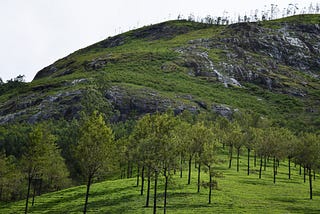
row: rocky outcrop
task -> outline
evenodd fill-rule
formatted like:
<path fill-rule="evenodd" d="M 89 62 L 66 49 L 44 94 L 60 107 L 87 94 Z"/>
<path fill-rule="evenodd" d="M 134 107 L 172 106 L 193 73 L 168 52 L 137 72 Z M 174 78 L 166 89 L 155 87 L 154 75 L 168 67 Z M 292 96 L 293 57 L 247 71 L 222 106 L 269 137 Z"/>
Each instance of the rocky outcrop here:
<path fill-rule="evenodd" d="M 238 109 L 232 109 L 232 108 L 225 105 L 217 104 L 213 104 L 212 107 L 213 112 L 217 113 L 217 114 L 226 118 L 231 119 L 234 112 L 238 111 Z"/>
<path fill-rule="evenodd" d="M 154 90 L 145 88 L 128 88 L 117 86 L 112 86 L 106 93 L 105 97 L 111 102 L 115 109 L 119 111 L 121 115 L 118 115 L 118 118 L 114 118 L 114 120 L 124 120 L 132 116 L 139 116 L 146 113 L 163 112 L 171 108 L 176 114 L 179 114 L 185 110 L 188 110 L 192 112 L 198 112 L 200 108 L 196 105 L 192 105 L 184 103 L 185 102 L 170 99 L 162 95 L 158 92 Z"/>
<path fill-rule="evenodd" d="M 178 35 L 184 34 L 192 30 L 200 29 L 210 27 L 210 25 L 202 24 L 200 23 L 192 25 L 181 25 L 181 23 L 185 21 L 181 21 L 177 25 L 176 22 L 178 21 L 173 21 L 171 22 L 166 22 L 154 25 L 152 25 L 133 31 L 133 34 L 132 34 L 134 38 L 151 40 L 164 39 L 170 39 Z"/>
<path fill-rule="evenodd" d="M 197 45 L 195 45 L 185 48 L 181 48 L 177 49 L 177 52 L 179 52 L 184 60 L 184 62 L 183 66 L 188 67 L 189 69 L 189 74 L 191 75 L 203 77 L 213 78 L 220 82 L 224 84 L 225 87 L 232 86 L 242 87 L 240 83 L 233 77 L 231 77 L 220 72 L 219 72 L 217 68 L 209 57 L 207 52 L 203 52 L 200 48 L 199 50 Z M 191 41 L 192 44 L 195 44 L 195 41 Z M 199 40 L 200 44 L 204 40 Z"/>
<path fill-rule="evenodd" d="M 51 76 L 55 76 L 58 77 L 68 75 L 73 73 L 75 69 L 73 66 L 73 64 L 77 61 L 72 60 L 68 60 L 68 58 L 63 58 L 65 59 L 60 60 L 55 63 L 44 68 L 38 72 L 34 78 L 34 80 L 35 80 Z"/>
<path fill-rule="evenodd" d="M 61 92 L 54 95 L 46 96 L 42 97 L 38 97 L 37 94 L 32 94 L 24 97 L 22 96 L 14 100 L 10 100 L 0 107 L 0 124 L 16 121 L 16 122 L 23 121 L 33 123 L 43 120 L 52 119 L 58 119 L 63 118 L 69 120 L 76 117 L 78 113 L 82 108 L 80 101 L 82 97 L 82 92 L 78 90 L 74 91 L 66 92 Z"/>
<path fill-rule="evenodd" d="M 265 27 L 260 23 L 239 23 L 228 26 L 218 37 L 192 40 L 186 46 L 175 49 L 180 53 L 184 61 L 183 66 L 188 67 L 190 75 L 210 78 L 220 82 L 226 86 L 234 86 L 241 87 L 243 82 L 247 82 L 256 84 L 267 89 L 290 94 L 294 91 L 301 91 L 297 94 L 306 94 L 303 90 L 303 85 L 296 85 L 294 86 L 286 84 L 287 78 L 300 82 L 301 76 L 293 75 L 292 71 L 299 70 L 312 77 L 319 78 L 320 56 L 320 40 L 319 25 L 290 25 L 283 23 L 274 29 Z M 212 60 L 210 53 L 214 53 L 218 60 Z"/>

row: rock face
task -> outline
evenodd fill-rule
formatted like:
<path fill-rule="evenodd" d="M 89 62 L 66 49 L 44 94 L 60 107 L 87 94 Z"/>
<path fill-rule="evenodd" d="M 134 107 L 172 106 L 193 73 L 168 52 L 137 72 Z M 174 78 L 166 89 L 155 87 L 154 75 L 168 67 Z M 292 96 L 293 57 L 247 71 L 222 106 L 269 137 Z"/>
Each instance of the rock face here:
<path fill-rule="evenodd" d="M 290 68 L 301 71 L 314 77 L 319 77 L 320 56 L 320 30 L 319 25 L 315 24 L 307 25 L 293 25 L 281 24 L 278 29 L 266 28 L 261 24 L 257 23 L 238 23 L 227 27 L 220 37 L 203 39 L 191 40 L 187 46 L 176 49 L 181 55 L 185 62 L 184 66 L 188 67 L 191 75 L 200 76 L 211 77 L 215 78 L 226 86 L 234 86 L 241 87 L 241 82 L 250 82 L 271 90 L 283 87 L 282 79 L 278 77 L 286 73 L 285 75 L 292 75 L 285 69 Z M 223 51 L 218 54 L 219 60 L 214 61 L 210 59 L 210 54 L 222 49 Z M 295 88 L 290 90 L 299 90 Z"/>
<path fill-rule="evenodd" d="M 15 100 L 10 100 L 0 107 L 0 124 L 3 124 L 16 121 L 17 122 L 23 122 L 21 121 L 32 123 L 43 120 L 54 119 L 58 119 L 63 118 L 69 120 L 77 116 L 82 107 L 80 103 L 82 96 L 82 92 L 77 90 L 76 91 L 64 92 L 60 92 L 54 95 L 46 96 L 42 97 L 38 97 L 37 94 L 32 94 L 25 97 L 21 96 Z"/>
<path fill-rule="evenodd" d="M 113 120 L 125 120 L 132 116 L 139 116 L 146 113 L 163 112 L 168 109 L 172 109 L 176 114 L 182 113 L 185 109 L 195 113 L 199 111 L 199 107 L 196 105 L 188 105 L 178 101 L 161 96 L 157 91 L 149 89 L 144 88 L 132 89 L 125 88 L 117 86 L 112 86 L 106 93 L 105 97 L 111 102 L 115 109 L 119 111 L 118 118 L 113 118 Z"/>

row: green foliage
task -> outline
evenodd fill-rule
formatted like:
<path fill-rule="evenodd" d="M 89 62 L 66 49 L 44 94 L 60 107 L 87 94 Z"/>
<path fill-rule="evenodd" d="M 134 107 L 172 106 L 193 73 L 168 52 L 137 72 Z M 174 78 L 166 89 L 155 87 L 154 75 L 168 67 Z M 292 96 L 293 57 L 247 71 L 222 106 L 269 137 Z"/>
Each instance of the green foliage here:
<path fill-rule="evenodd" d="M 39 124 L 32 128 L 32 130 L 29 134 L 28 140 L 25 145 L 23 154 L 21 160 L 21 164 L 25 172 L 30 179 L 34 178 L 35 176 L 43 173 L 45 169 L 49 166 L 49 161 L 52 161 L 47 158 L 50 153 L 52 149 L 56 149 L 55 142 L 56 139 L 43 124 Z"/>
<path fill-rule="evenodd" d="M 27 85 L 24 80 L 24 75 L 19 75 L 13 79 L 9 80 L 5 83 L 4 84 L 1 78 L 0 79 L 0 96 L 4 94 L 9 92 L 16 91 L 17 93 L 17 94 L 22 92 L 27 89 Z"/>
<path fill-rule="evenodd" d="M 0 150 L 1 150 L 5 151 L 7 156 L 12 155 L 16 157 L 16 158 L 20 158 L 23 154 L 25 145 L 28 140 L 28 133 L 31 132 L 31 126 L 27 124 L 23 123 L 20 124 L 16 123 L 18 124 L 9 124 L 2 126 L 0 126 L 0 139 Z"/>
<path fill-rule="evenodd" d="M 77 145 L 75 146 L 74 153 L 75 158 L 78 160 L 81 170 L 81 171 L 85 178 L 96 176 L 102 173 L 106 173 L 110 171 L 115 160 L 115 151 L 114 136 L 112 131 L 110 127 L 106 125 L 102 115 L 95 111 L 90 116 L 84 116 L 79 129 L 79 135 Z"/>
<path fill-rule="evenodd" d="M 296 144 L 297 149 L 297 156 L 296 154 L 297 161 L 310 169 L 319 169 L 320 165 L 320 136 L 312 133 L 302 133 L 299 139 L 300 139 L 298 144 Z"/>
<path fill-rule="evenodd" d="M 5 153 L 0 153 L 0 201 L 13 201 L 18 199 L 19 194 L 23 193 L 22 192 L 21 190 L 23 182 L 21 173 L 19 169 L 18 168 L 16 160 L 13 156 L 6 157 Z"/>
<path fill-rule="evenodd" d="M 207 204 L 207 191 L 202 191 L 199 193 L 195 193 L 196 171 L 193 166 L 192 185 L 186 185 L 186 181 L 185 177 L 181 178 L 177 175 L 173 176 L 172 182 L 170 182 L 168 194 L 169 195 L 168 212 L 173 213 L 283 213 L 318 213 L 320 200 L 318 193 L 319 191 L 320 178 L 318 174 L 316 175 L 315 186 L 315 196 L 313 200 L 308 200 L 308 195 L 307 186 L 303 181 L 303 176 L 299 174 L 299 167 L 293 169 L 291 181 L 287 179 L 286 170 L 287 162 L 280 162 L 278 174 L 278 182 L 273 185 L 271 169 L 265 170 L 263 179 L 258 179 L 256 171 L 257 167 L 253 168 L 253 173 L 247 177 L 245 170 L 241 170 L 239 174 L 232 169 L 227 169 L 225 163 L 221 162 L 215 165 L 214 169 L 222 171 L 224 176 L 216 178 L 218 182 L 218 188 L 212 192 L 212 201 L 211 205 Z M 93 184 L 91 190 L 90 211 L 98 213 L 152 213 L 152 208 L 147 208 L 143 206 L 145 198 L 140 195 L 140 188 L 136 188 L 136 178 L 107 181 Z M 30 213 L 82 213 L 82 197 L 85 192 L 85 186 L 79 186 L 60 191 L 43 195 L 37 198 L 36 205 L 30 208 Z M 1 204 L 0 209 L 1 213 L 22 213 L 24 204 L 21 200 L 17 202 Z M 159 189 L 164 189 L 164 179 L 159 178 Z M 203 181 L 207 181 L 208 174 L 204 171 Z M 245 169 L 246 164 L 242 162 L 240 168 Z M 218 158 L 224 159 L 224 154 L 219 154 Z M 163 195 L 159 195 L 159 200 L 163 199 Z M 159 204 L 159 210 L 163 205 Z"/>

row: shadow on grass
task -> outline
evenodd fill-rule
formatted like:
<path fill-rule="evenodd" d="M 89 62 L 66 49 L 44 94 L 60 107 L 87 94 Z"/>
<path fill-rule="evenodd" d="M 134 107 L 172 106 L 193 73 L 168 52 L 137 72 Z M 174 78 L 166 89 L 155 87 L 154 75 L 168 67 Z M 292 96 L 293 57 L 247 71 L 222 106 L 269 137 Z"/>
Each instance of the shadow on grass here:
<path fill-rule="evenodd" d="M 320 191 L 313 191 L 313 196 L 320 196 Z"/>
<path fill-rule="evenodd" d="M 128 202 L 133 201 L 137 198 L 137 195 L 135 194 L 131 194 L 129 195 L 125 195 L 121 197 L 114 199 L 105 199 L 97 200 L 90 202 L 90 200 L 89 199 L 88 208 L 89 212 L 96 210 L 99 210 L 99 208 L 104 207 L 108 207 L 109 209 L 108 211 L 104 211 L 104 213 L 126 213 L 128 210 Z"/>
<path fill-rule="evenodd" d="M 320 208 L 311 208 L 307 207 L 303 206 L 305 207 L 301 207 L 289 206 L 291 207 L 287 207 L 287 210 L 293 213 L 310 213 L 308 214 L 315 213 L 320 213 Z"/>
<path fill-rule="evenodd" d="M 273 197 L 268 200 L 279 202 L 290 203 L 298 203 L 299 200 L 294 198 L 284 197 Z"/>
<path fill-rule="evenodd" d="M 77 192 L 71 196 L 70 197 L 70 192 L 68 195 L 64 195 L 65 191 L 62 191 L 61 194 L 57 193 L 54 197 L 40 199 L 38 203 L 36 198 L 35 202 L 35 206 L 31 207 L 30 206 L 30 211 L 34 211 L 49 210 L 47 211 L 56 210 L 68 212 L 72 211 L 75 212 L 81 212 L 85 198 L 85 193 L 83 189 L 83 192 Z M 94 191 L 94 189 L 90 191 L 89 199 L 89 207 L 91 203 L 97 203 L 98 202 L 106 206 L 111 206 L 116 201 L 121 200 L 127 196 L 125 196 L 116 200 L 103 199 L 103 200 L 94 201 L 97 196 L 98 199 L 98 197 L 106 195 L 112 195 L 112 194 L 121 192 L 126 191 L 131 188 L 136 188 L 134 187 L 128 187 L 112 188 L 108 189 L 107 187 L 100 191 Z M 81 203 L 73 203 L 76 201 L 81 201 Z M 55 208 L 56 206 L 58 207 L 59 205 L 59 208 Z M 79 191 L 81 191 L 80 188 Z"/>
<path fill-rule="evenodd" d="M 254 185 L 266 185 L 269 183 L 262 179 L 258 179 L 258 178 L 254 180 L 240 180 L 239 183 Z"/>

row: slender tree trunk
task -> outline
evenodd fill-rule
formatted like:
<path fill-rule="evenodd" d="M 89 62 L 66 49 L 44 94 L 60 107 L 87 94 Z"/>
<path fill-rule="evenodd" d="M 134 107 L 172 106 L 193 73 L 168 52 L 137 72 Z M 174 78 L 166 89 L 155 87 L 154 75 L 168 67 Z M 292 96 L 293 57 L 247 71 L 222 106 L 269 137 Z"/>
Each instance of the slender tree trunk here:
<path fill-rule="evenodd" d="M 38 196 L 40 196 L 42 191 L 42 183 L 43 181 L 41 177 L 38 191 Z"/>
<path fill-rule="evenodd" d="M 262 170 L 263 160 L 262 161 L 263 157 L 261 155 L 260 160 L 260 166 L 259 175 L 259 179 L 261 179 Z"/>
<path fill-rule="evenodd" d="M 153 210 L 153 214 L 156 214 L 157 198 L 157 187 L 158 173 L 159 172 L 155 171 L 155 175 L 154 188 L 154 199 Z"/>
<path fill-rule="evenodd" d="M 273 183 L 276 183 L 276 159 L 274 155 L 273 162 Z"/>
<path fill-rule="evenodd" d="M 211 170 L 210 166 L 208 166 L 209 170 L 209 204 L 211 204 L 211 200 L 212 190 L 212 179 Z"/>
<path fill-rule="evenodd" d="M 148 167 L 148 174 L 147 189 L 146 203 L 146 207 L 149 207 L 150 191 L 150 186 L 151 180 L 150 176 L 151 178 L 150 171 L 150 167 Z"/>
<path fill-rule="evenodd" d="M 309 170 L 309 182 L 310 194 L 310 198 L 312 201 L 312 174 L 311 167 L 307 170 Z"/>
<path fill-rule="evenodd" d="M 130 174 L 131 175 L 129 175 L 131 179 L 133 176 L 133 164 L 134 163 L 130 162 L 130 172 L 129 170 Z"/>
<path fill-rule="evenodd" d="M 142 168 L 141 177 L 141 188 L 140 195 L 143 195 L 144 189 L 144 182 L 145 178 L 144 173 L 145 167 L 143 164 Z"/>
<path fill-rule="evenodd" d="M 306 168 L 307 167 L 303 166 L 304 180 L 304 184 L 306 181 Z"/>
<path fill-rule="evenodd" d="M 267 158 L 265 154 L 264 159 L 264 171 L 266 171 L 267 163 Z"/>
<path fill-rule="evenodd" d="M 88 199 L 89 195 L 90 188 L 92 179 L 92 178 L 91 174 L 88 178 L 87 189 L 86 191 L 85 202 L 83 213 L 86 214 L 87 210 Z"/>
<path fill-rule="evenodd" d="M 119 164 L 120 170 L 120 179 L 123 179 L 123 175 L 122 164 L 121 163 Z"/>
<path fill-rule="evenodd" d="M 254 151 L 254 167 L 256 167 L 256 162 L 257 156 L 256 151 Z"/>
<path fill-rule="evenodd" d="M 128 161 L 127 166 L 127 178 L 130 178 L 130 168 L 131 164 L 130 166 L 130 161 Z"/>
<path fill-rule="evenodd" d="M 188 185 L 190 185 L 191 181 L 191 168 L 192 160 L 192 156 L 190 156 L 189 161 L 189 165 L 188 178 Z"/>
<path fill-rule="evenodd" d="M 303 174 L 302 173 L 302 167 L 300 163 L 299 165 L 299 175 Z"/>
<path fill-rule="evenodd" d="M 164 214 L 166 214 L 166 210 L 167 200 L 167 194 L 168 180 L 168 176 L 166 173 L 165 178 L 165 185 L 164 200 Z"/>
<path fill-rule="evenodd" d="M 1 184 L 0 193 L 0 201 L 2 201 L 3 197 L 2 198 L 3 190 L 3 186 Z"/>
<path fill-rule="evenodd" d="M 250 148 L 248 148 L 248 157 L 247 170 L 247 175 L 250 175 Z"/>
<path fill-rule="evenodd" d="M 183 159 L 181 154 L 180 156 L 180 178 L 184 177 L 183 176 Z"/>
<path fill-rule="evenodd" d="M 240 148 L 237 148 L 237 172 L 239 172 L 239 166 L 240 152 Z"/>
<path fill-rule="evenodd" d="M 315 181 L 316 179 L 316 174 L 315 170 L 313 170 L 313 175 Z"/>
<path fill-rule="evenodd" d="M 291 179 L 291 158 L 289 155 L 288 160 L 288 178 Z"/>
<path fill-rule="evenodd" d="M 28 210 L 28 208 L 29 198 L 31 185 L 32 177 L 30 174 L 28 177 L 28 186 L 27 195 L 25 209 L 25 214 L 27 214 Z"/>
<path fill-rule="evenodd" d="M 199 160 L 198 169 L 198 186 L 197 191 L 199 194 L 200 190 L 200 184 L 201 186 L 200 182 L 201 176 L 200 178 L 201 169 L 201 165 Z"/>
<path fill-rule="evenodd" d="M 34 179 L 33 191 L 32 202 L 32 206 L 34 206 L 35 197 L 36 193 L 36 182 Z"/>
<path fill-rule="evenodd" d="M 140 164 L 138 164 L 137 171 L 137 178 L 136 187 L 140 186 L 139 185 L 140 169 Z"/>
<path fill-rule="evenodd" d="M 233 145 L 230 145 L 229 150 L 229 167 L 227 168 L 231 168 L 232 164 L 232 157 L 233 149 Z"/>

